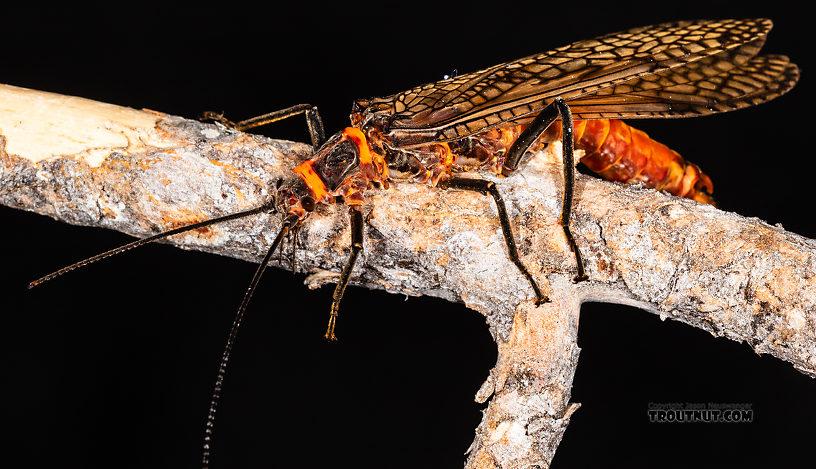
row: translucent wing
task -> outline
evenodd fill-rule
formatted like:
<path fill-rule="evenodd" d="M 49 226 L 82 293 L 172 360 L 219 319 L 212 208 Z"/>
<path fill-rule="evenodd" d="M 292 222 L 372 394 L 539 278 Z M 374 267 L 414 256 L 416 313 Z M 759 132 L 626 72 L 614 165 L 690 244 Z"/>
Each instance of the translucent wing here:
<path fill-rule="evenodd" d="M 379 104 L 387 104 L 394 111 L 390 128 L 392 142 L 396 144 L 435 140 L 445 141 L 458 139 L 509 122 L 524 122 L 539 112 L 555 97 L 560 96 L 569 102 L 585 97 L 580 103 L 587 107 L 587 113 L 600 116 L 601 99 L 616 106 L 621 103 L 609 101 L 611 96 L 628 95 L 629 102 L 661 99 L 636 94 L 686 83 L 700 83 L 703 78 L 717 76 L 746 64 L 761 48 L 772 23 L 766 19 L 676 22 L 634 29 L 572 44 L 552 51 L 501 64 L 473 73 L 417 87 L 396 95 L 378 100 Z M 651 110 L 652 114 L 639 117 L 659 117 L 658 111 Z"/>
<path fill-rule="evenodd" d="M 670 77 L 656 75 L 645 77 L 638 83 L 626 83 L 601 90 L 593 94 L 580 97 L 569 102 L 573 115 L 579 119 L 614 118 L 653 118 L 690 117 L 734 110 L 763 103 L 784 94 L 796 84 L 799 76 L 799 69 L 784 56 L 770 55 L 754 57 L 744 64 L 717 75 L 706 76 L 698 71 L 697 63 L 671 70 Z"/>

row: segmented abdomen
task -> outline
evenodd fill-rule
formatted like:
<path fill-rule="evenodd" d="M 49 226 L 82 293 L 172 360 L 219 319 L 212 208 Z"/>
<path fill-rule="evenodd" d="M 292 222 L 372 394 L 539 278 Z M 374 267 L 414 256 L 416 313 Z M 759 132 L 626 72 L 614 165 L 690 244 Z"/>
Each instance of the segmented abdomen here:
<path fill-rule="evenodd" d="M 597 120 L 574 121 L 574 138 L 576 149 L 583 149 L 585 154 L 580 161 L 607 180 L 631 183 L 641 182 L 650 187 L 704 203 L 715 204 L 712 197 L 713 185 L 709 177 L 703 173 L 697 165 L 685 161 L 683 157 L 663 144 L 652 139 L 644 132 L 634 128 L 619 120 L 597 119 Z M 556 121 L 542 136 L 541 143 L 561 140 L 561 123 Z"/>

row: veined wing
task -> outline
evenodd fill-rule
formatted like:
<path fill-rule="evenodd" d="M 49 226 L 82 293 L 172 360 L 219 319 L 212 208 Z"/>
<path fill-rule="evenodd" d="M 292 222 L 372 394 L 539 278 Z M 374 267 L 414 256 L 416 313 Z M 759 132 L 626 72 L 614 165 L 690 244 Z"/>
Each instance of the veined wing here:
<path fill-rule="evenodd" d="M 745 63 L 759 51 L 772 24 L 768 19 L 738 20 L 676 22 L 634 29 L 572 44 L 555 50 L 502 64 L 477 72 L 414 88 L 386 99 L 391 102 L 394 113 L 390 127 L 396 142 L 403 139 L 410 141 L 425 140 L 453 140 L 508 122 L 515 122 L 536 114 L 556 96 L 569 100 L 589 95 L 599 95 L 601 90 L 652 75 L 669 74 L 672 69 L 705 60 L 737 67 Z"/>
<path fill-rule="evenodd" d="M 699 62 L 670 70 L 668 74 L 657 74 L 603 89 L 596 93 L 571 100 L 569 104 L 575 118 L 580 119 L 615 118 L 669 118 L 698 116 L 729 111 L 760 104 L 775 98 L 790 90 L 798 80 L 799 70 L 787 57 L 778 55 L 755 56 L 744 64 L 719 74 L 706 75 L 700 69 Z"/>

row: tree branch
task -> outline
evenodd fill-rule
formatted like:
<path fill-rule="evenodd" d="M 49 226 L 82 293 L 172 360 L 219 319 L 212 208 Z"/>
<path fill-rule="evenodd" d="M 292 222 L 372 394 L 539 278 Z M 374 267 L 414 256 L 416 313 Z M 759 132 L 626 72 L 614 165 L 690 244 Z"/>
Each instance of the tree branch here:
<path fill-rule="evenodd" d="M 581 302 L 597 301 L 629 304 L 736 341 L 747 341 L 757 353 L 767 353 L 790 363 L 800 371 L 816 378 L 816 242 L 763 222 L 638 187 L 614 184 L 579 175 L 572 228 L 583 254 L 590 281 L 573 284 L 574 260 L 557 222 L 562 184 L 557 144 L 552 146 L 510 178 L 493 178 L 505 198 L 522 259 L 553 301 L 535 308 L 529 284 L 508 259 L 492 198 L 469 192 L 441 190 L 420 185 L 394 184 L 392 189 L 368 193 L 365 248 L 352 277 L 352 283 L 408 295 L 430 295 L 465 304 L 485 315 L 499 347 L 499 361 L 476 396 L 479 403 L 491 399 L 469 454 L 468 467 L 522 467 L 529 464 L 548 465 L 578 404 L 568 402 L 579 353 L 576 341 Z M 75 224 L 106 227 L 142 237 L 179 226 L 259 206 L 268 200 L 277 179 L 290 177 L 292 167 L 310 153 L 308 145 L 264 138 L 173 116 L 0 85 L 0 203 Z M 349 236 L 345 209 L 324 205 L 303 225 L 297 269 L 315 273 L 308 280 L 312 286 L 334 281 L 348 254 Z M 262 214 L 197 230 L 168 240 L 175 245 L 258 262 L 280 228 L 279 215 Z"/>

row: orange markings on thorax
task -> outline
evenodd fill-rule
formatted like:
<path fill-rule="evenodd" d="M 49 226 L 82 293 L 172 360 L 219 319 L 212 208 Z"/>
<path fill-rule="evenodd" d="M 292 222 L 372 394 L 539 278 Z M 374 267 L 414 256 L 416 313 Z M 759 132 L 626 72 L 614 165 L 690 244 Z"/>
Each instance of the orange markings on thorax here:
<path fill-rule="evenodd" d="M 371 152 L 366 138 L 362 131 L 355 127 L 346 127 L 343 131 L 343 135 L 355 143 L 359 150 L 359 160 L 361 165 L 370 164 L 372 163 Z"/>
<path fill-rule="evenodd" d="M 310 159 L 302 163 L 294 169 L 294 172 L 300 176 L 312 192 L 315 200 L 317 202 L 328 200 L 328 193 L 327 188 L 321 177 L 313 169 L 314 160 Z"/>
<path fill-rule="evenodd" d="M 369 144 L 364 133 L 359 129 L 355 127 L 348 127 L 343 130 L 344 137 L 354 142 L 358 149 L 360 169 L 360 173 L 367 182 L 375 181 L 380 182 L 387 182 L 389 175 L 388 168 L 383 156 L 371 151 Z"/>
<path fill-rule="evenodd" d="M 359 165 L 359 175 L 364 179 L 363 186 L 367 183 L 373 181 L 386 183 L 389 175 L 387 165 L 381 155 L 372 152 L 364 133 L 360 129 L 353 127 L 348 127 L 343 130 L 341 141 L 351 140 L 358 149 Z M 346 197 L 351 197 L 355 184 L 339 184 L 338 189 L 342 187 L 343 194 L 332 194 L 324 181 L 313 167 L 317 160 L 316 157 L 303 162 L 293 170 L 305 183 L 312 193 L 316 202 L 327 201 L 331 195 L 342 195 Z"/>

